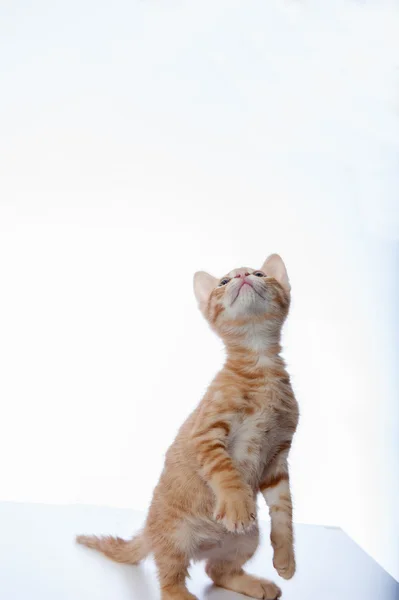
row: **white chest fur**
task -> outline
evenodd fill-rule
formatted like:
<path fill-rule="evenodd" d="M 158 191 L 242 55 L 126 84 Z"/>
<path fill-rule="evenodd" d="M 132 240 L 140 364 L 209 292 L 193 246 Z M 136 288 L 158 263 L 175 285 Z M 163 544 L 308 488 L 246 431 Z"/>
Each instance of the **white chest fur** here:
<path fill-rule="evenodd" d="M 266 411 L 258 411 L 253 414 L 238 417 L 233 425 L 230 435 L 229 444 L 229 451 L 235 463 L 244 476 L 245 480 L 249 482 L 260 477 L 266 463 L 272 441 L 274 436 L 269 434 L 267 430 L 268 420 Z"/>

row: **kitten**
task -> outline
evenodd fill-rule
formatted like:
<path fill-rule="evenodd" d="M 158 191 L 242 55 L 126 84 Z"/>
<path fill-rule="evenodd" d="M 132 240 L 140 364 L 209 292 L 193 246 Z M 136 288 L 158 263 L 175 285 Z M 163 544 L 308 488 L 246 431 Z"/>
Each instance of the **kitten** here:
<path fill-rule="evenodd" d="M 280 333 L 290 305 L 290 286 L 285 266 L 281 258 L 274 254 L 267 259 L 260 271 L 244 268 L 234 270 L 220 280 L 204 272 L 197 272 L 194 277 L 194 291 L 203 315 L 225 344 L 227 355 L 224 367 L 216 376 L 199 405 L 182 426 L 166 455 L 164 468 L 154 493 L 144 529 L 130 541 L 111 537 L 77 536 L 79 543 L 102 552 L 115 561 L 136 564 L 152 552 L 158 569 L 162 600 L 196 600 L 186 587 L 187 569 L 191 560 L 206 560 L 206 572 L 216 585 L 255 598 L 273 600 L 280 597 L 281 591 L 273 582 L 247 574 L 242 568 L 255 552 L 259 541 L 256 501 L 257 492 L 262 493 L 269 508 L 271 520 L 271 541 L 274 551 L 273 564 L 280 576 L 289 580 L 295 573 L 291 499 L 287 458 L 298 420 L 298 408 L 280 352 Z"/>

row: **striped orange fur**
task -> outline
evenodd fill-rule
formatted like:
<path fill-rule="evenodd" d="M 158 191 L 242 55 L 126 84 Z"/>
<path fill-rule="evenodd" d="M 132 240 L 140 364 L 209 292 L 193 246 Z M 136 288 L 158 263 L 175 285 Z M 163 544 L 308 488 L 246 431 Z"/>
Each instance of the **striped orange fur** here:
<path fill-rule="evenodd" d="M 226 363 L 211 383 L 202 401 L 182 426 L 167 453 L 163 471 L 156 487 L 143 531 L 129 541 L 109 537 L 79 536 L 77 542 L 100 551 L 116 561 L 136 564 L 151 552 L 154 556 L 158 569 L 162 600 L 195 600 L 186 587 L 187 568 L 192 560 L 206 559 L 206 572 L 217 585 L 256 598 L 276 599 L 282 592 L 273 582 L 246 574 L 242 567 L 256 550 L 259 536 L 258 532 L 256 498 L 260 491 L 269 507 L 271 522 L 271 542 L 274 549 L 274 566 L 282 577 L 291 578 L 295 571 L 291 500 L 287 459 L 298 420 L 298 408 L 280 351 L 280 333 L 290 305 L 290 286 L 284 263 L 278 255 L 272 255 L 265 262 L 260 272 L 244 268 L 234 270 L 220 280 L 204 272 L 197 273 L 194 278 L 194 289 L 201 311 L 212 328 L 222 339 L 226 348 Z"/>

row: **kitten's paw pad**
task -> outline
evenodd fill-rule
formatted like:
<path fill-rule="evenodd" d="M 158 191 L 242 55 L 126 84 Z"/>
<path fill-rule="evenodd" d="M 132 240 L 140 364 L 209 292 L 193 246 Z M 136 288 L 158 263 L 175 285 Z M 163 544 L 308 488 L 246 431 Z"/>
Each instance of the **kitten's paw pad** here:
<path fill-rule="evenodd" d="M 252 577 L 249 583 L 245 588 L 245 594 L 251 596 L 260 600 L 278 600 L 281 596 L 282 593 L 280 588 L 275 584 L 269 580 Z"/>
<path fill-rule="evenodd" d="M 217 503 L 214 514 L 214 520 L 222 523 L 227 530 L 231 532 L 242 533 L 252 528 L 256 522 L 256 507 L 252 493 L 242 493 L 232 494 L 228 496 L 223 496 Z"/>
<path fill-rule="evenodd" d="M 276 570 L 281 577 L 288 580 L 292 578 L 295 573 L 296 569 L 296 565 L 294 552 L 292 546 L 284 546 L 280 548 L 275 548 L 274 552 L 273 563 Z"/>

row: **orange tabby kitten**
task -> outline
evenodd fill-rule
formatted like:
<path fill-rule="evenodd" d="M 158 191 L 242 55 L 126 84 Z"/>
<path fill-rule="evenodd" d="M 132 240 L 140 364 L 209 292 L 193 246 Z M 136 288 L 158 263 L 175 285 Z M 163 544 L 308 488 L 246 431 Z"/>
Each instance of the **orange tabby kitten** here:
<path fill-rule="evenodd" d="M 280 333 L 290 305 L 290 285 L 284 263 L 278 255 L 270 255 L 260 271 L 244 268 L 234 270 L 220 280 L 202 271 L 194 275 L 194 291 L 204 317 L 226 344 L 227 358 L 223 368 L 216 376 L 199 405 L 184 423 L 167 453 L 164 468 L 154 494 L 144 529 L 130 541 L 112 537 L 78 536 L 77 542 L 102 552 L 117 562 L 136 564 L 152 552 L 156 561 L 163 600 L 196 600 L 186 587 L 187 569 L 191 560 L 206 559 L 206 572 L 216 585 L 256 598 L 272 600 L 280 597 L 281 591 L 273 582 L 247 574 L 242 568 L 255 552 L 259 541 L 256 501 L 257 492 L 262 493 L 269 508 L 271 520 L 271 541 L 274 551 L 273 564 L 280 576 L 289 580 L 295 573 L 291 500 L 287 458 L 298 420 L 298 408 L 280 352 Z"/>

